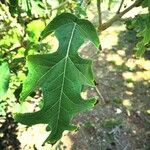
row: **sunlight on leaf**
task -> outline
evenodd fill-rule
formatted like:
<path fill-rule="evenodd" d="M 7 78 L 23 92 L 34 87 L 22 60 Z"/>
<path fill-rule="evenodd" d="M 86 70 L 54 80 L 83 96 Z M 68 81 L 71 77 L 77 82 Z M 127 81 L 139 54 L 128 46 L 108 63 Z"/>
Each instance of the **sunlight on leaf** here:
<path fill-rule="evenodd" d="M 47 26 L 41 34 L 41 39 L 43 39 L 53 32 L 55 31 L 55 35 L 59 41 L 59 46 L 57 51 L 51 54 L 38 55 L 34 55 L 28 56 L 27 60 L 27 64 L 29 71 L 27 78 L 23 85 L 23 89 L 20 100 L 22 103 L 29 96 L 31 92 L 40 87 L 42 88 L 44 102 L 43 106 L 41 110 L 33 113 L 17 114 L 15 116 L 16 121 L 29 126 L 37 124 L 48 124 L 46 130 L 51 132 L 47 139 L 44 141 L 52 144 L 56 143 L 61 137 L 64 130 L 74 130 L 78 127 L 70 124 L 70 120 L 79 112 L 92 108 L 96 102 L 95 98 L 91 98 L 88 100 L 84 100 L 81 96 L 82 89 L 83 85 L 94 86 L 94 80 L 91 67 L 92 61 L 81 58 L 78 54 L 78 48 L 84 43 L 85 39 L 89 39 L 98 49 L 99 44 L 99 40 L 95 29 L 91 23 L 87 20 L 79 19 L 73 15 L 68 13 L 65 13 L 53 19 Z"/>

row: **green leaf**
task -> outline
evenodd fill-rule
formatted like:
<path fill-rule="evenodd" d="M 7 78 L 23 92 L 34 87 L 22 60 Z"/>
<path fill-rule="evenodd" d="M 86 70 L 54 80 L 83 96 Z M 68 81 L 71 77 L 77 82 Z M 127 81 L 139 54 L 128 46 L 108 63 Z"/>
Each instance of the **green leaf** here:
<path fill-rule="evenodd" d="M 146 47 L 150 42 L 150 15 L 148 15 L 150 14 L 146 15 L 145 20 L 145 29 L 140 32 L 139 32 L 138 36 L 143 38 L 142 39 L 140 42 L 138 42 L 136 46 L 137 48 L 136 56 L 139 57 L 143 55 L 146 49 Z"/>
<path fill-rule="evenodd" d="M 150 25 L 150 14 L 140 14 L 138 15 L 134 18 L 130 19 L 127 23 L 127 27 L 130 29 L 134 29 L 137 32 L 138 42 L 136 45 L 136 55 L 137 57 L 141 57 L 144 53 L 147 47 L 150 43 L 150 27 L 149 29 Z"/>
<path fill-rule="evenodd" d="M 143 0 L 142 5 L 143 8 L 148 7 L 150 7 L 150 0 Z"/>
<path fill-rule="evenodd" d="M 19 8 L 18 4 L 18 0 L 8 0 L 8 5 L 10 14 L 14 17 L 14 13 L 15 15 L 18 11 L 18 6 Z"/>
<path fill-rule="evenodd" d="M 47 36 L 54 31 L 56 36 L 59 41 L 59 47 L 57 51 L 51 54 L 37 55 L 28 56 L 27 60 L 27 64 L 29 71 L 27 78 L 23 85 L 23 89 L 20 100 L 23 102 L 31 92 L 40 87 L 43 93 L 43 100 L 44 98 L 43 106 L 41 110 L 33 113 L 25 113 L 23 114 L 19 113 L 15 115 L 15 119 L 19 122 L 30 126 L 36 124 L 42 123 L 43 124 L 48 124 L 46 130 L 51 132 L 47 139 L 44 141 L 53 144 L 58 141 L 61 137 L 64 130 L 73 130 L 77 128 L 70 124 L 70 120 L 79 112 L 92 108 L 96 102 L 95 98 L 91 98 L 85 101 L 81 96 L 81 90 L 84 85 L 94 86 L 94 80 L 91 67 L 92 61 L 81 58 L 78 54 L 78 49 L 84 42 L 86 38 L 92 41 L 97 48 L 99 45 L 99 40 L 95 30 L 93 26 L 89 21 L 80 19 L 71 14 L 65 13 L 56 17 L 45 29 L 41 34 L 41 40 Z"/>
<path fill-rule="evenodd" d="M 143 38 L 140 42 L 138 42 L 136 46 L 137 46 L 137 49 L 136 56 L 139 57 L 143 55 L 146 49 L 146 45 L 150 43 L 150 31 L 149 27 L 145 29 L 142 34 Z"/>
<path fill-rule="evenodd" d="M 50 24 L 48 24 L 44 31 L 41 34 L 41 40 L 45 38 L 47 36 L 53 32 L 58 28 L 61 26 L 64 26 L 68 24 L 68 25 L 72 23 L 72 22 L 76 24 L 76 27 L 79 31 L 83 38 L 81 38 L 82 42 L 84 37 L 85 38 L 89 39 L 98 49 L 99 45 L 99 40 L 95 30 L 92 24 L 88 21 L 83 19 L 79 19 L 73 15 L 68 13 L 64 13 L 59 16 L 55 18 L 54 19 Z M 65 31 L 63 28 L 63 33 L 64 35 Z"/>
<path fill-rule="evenodd" d="M 108 3 L 108 9 L 110 9 L 112 4 L 114 1 L 115 0 L 109 0 Z"/>
<path fill-rule="evenodd" d="M 0 66 L 0 97 L 4 96 L 6 93 L 8 89 L 9 82 L 10 76 L 9 67 L 7 62 L 2 62 Z"/>

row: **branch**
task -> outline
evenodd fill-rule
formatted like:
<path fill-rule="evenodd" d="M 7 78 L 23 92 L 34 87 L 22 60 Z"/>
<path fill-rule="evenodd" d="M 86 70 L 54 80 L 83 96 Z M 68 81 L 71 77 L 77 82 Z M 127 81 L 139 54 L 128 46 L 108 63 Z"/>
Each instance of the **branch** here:
<path fill-rule="evenodd" d="M 95 90 L 102 101 L 103 104 L 106 104 L 107 103 L 103 96 L 102 95 L 100 91 L 97 87 L 98 86 L 95 86 Z"/>
<path fill-rule="evenodd" d="M 122 16 L 135 7 L 140 6 L 140 5 L 142 2 L 142 0 L 136 0 L 134 3 L 123 11 L 118 14 L 117 14 L 105 23 L 102 24 L 101 29 L 99 26 L 99 30 L 100 32 L 103 31 L 109 27 L 115 22 L 121 18 Z"/>
<path fill-rule="evenodd" d="M 97 8 L 99 20 L 99 27 L 100 29 L 102 25 L 102 21 L 101 10 L 101 0 L 97 0 Z"/>
<path fill-rule="evenodd" d="M 121 0 L 121 2 L 117 12 L 115 13 L 118 14 L 119 14 L 121 9 L 124 2 L 124 0 Z"/>

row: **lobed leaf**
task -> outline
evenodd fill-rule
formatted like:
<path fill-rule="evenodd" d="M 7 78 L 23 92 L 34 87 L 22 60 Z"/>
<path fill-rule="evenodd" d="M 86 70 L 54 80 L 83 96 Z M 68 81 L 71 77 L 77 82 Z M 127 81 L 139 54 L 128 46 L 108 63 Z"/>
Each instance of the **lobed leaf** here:
<path fill-rule="evenodd" d="M 34 55 L 28 56 L 27 60 L 27 64 L 29 71 L 27 78 L 23 85 L 23 92 L 22 90 L 20 101 L 24 102 L 28 95 L 29 96 L 31 92 L 40 87 L 42 89 L 44 102 L 43 103 L 43 107 L 39 111 L 32 113 L 25 113 L 23 114 L 19 113 L 15 115 L 15 119 L 19 122 L 25 124 L 29 126 L 40 123 L 44 124 L 48 124 L 46 130 L 51 132 L 45 141 L 53 144 L 58 141 L 61 137 L 64 130 L 73 130 L 77 128 L 70 124 L 70 120 L 79 112 L 92 108 L 96 102 L 95 98 L 91 98 L 85 101 L 81 96 L 82 86 L 87 85 L 94 86 L 94 80 L 92 71 L 91 67 L 92 61 L 81 58 L 78 54 L 78 50 L 80 46 L 84 43 L 85 39 L 89 39 L 97 48 L 99 45 L 99 40 L 96 31 L 91 23 L 87 20 L 79 19 L 73 15 L 68 13 L 65 13 L 58 16 L 53 20 L 47 26 L 41 34 L 41 39 L 43 39 L 51 33 L 55 31 L 55 34 L 59 42 L 59 46 L 57 51 L 51 54 L 38 55 Z"/>

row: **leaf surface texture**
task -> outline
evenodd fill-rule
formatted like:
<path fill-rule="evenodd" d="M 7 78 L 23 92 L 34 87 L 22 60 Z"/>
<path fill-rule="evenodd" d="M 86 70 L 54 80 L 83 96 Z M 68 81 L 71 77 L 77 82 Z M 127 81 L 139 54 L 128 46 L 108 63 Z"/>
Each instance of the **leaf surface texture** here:
<path fill-rule="evenodd" d="M 44 102 L 43 101 L 43 106 L 40 111 L 35 112 L 31 113 L 25 113 L 23 114 L 19 113 L 15 115 L 15 119 L 19 122 L 30 126 L 36 124 L 42 123 L 43 124 L 48 124 L 46 130 L 51 132 L 47 138 L 45 142 L 53 144 L 58 141 L 61 137 L 64 130 L 73 130 L 77 128 L 69 123 L 74 115 L 77 113 L 93 107 L 96 101 L 94 97 L 87 100 L 83 100 L 81 96 L 82 86 L 87 85 L 94 86 L 93 80 L 92 68 L 91 70 L 92 61 L 81 58 L 78 54 L 78 50 L 80 46 L 84 43 L 85 39 L 89 39 L 98 49 L 99 44 L 99 40 L 95 30 L 93 26 L 89 21 L 85 20 L 79 19 L 73 15 L 68 13 L 63 13 L 52 20 L 47 26 L 41 34 L 41 39 L 43 39 L 54 31 L 59 42 L 59 46 L 56 52 L 50 54 L 38 55 L 34 55 L 28 56 L 27 60 L 27 64 L 29 71 L 27 78 L 23 85 L 23 89 L 20 100 L 23 101 L 29 96 L 31 92 L 40 87 L 42 90 Z"/>

